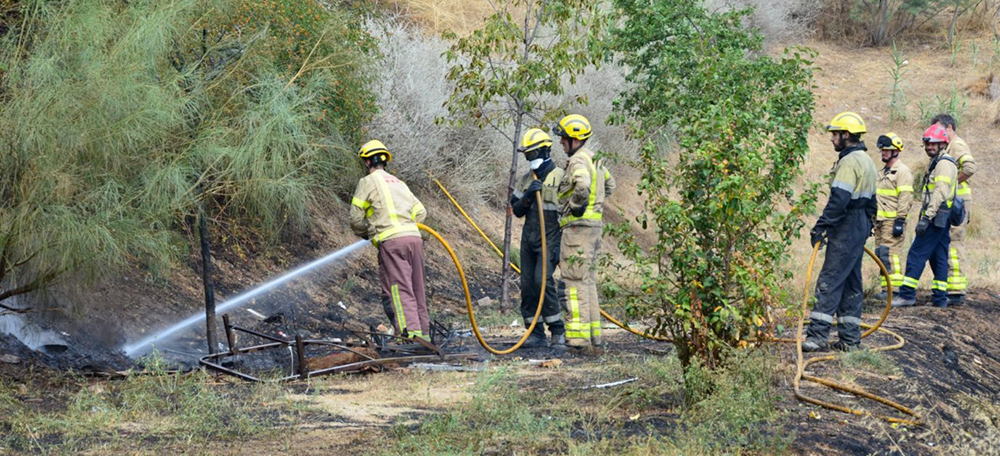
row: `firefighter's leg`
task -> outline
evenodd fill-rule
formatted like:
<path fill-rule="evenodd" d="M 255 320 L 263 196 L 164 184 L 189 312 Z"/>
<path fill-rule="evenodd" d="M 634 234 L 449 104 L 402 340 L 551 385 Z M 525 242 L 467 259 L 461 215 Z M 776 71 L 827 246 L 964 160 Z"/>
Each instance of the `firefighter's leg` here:
<path fill-rule="evenodd" d="M 935 307 L 947 307 L 948 303 L 948 291 L 949 255 L 949 230 L 946 228 L 931 228 L 938 230 L 936 246 L 930 258 L 931 266 L 934 277 L 932 288 L 932 302 Z"/>
<path fill-rule="evenodd" d="M 897 296 L 909 304 L 914 299 L 921 275 L 927 262 L 937 245 L 939 238 L 939 229 L 932 226 L 922 235 L 916 237 L 911 245 L 907 255 L 905 272 L 902 285 Z M 894 307 L 897 301 L 894 299 Z"/>
<path fill-rule="evenodd" d="M 426 300 L 425 279 L 425 274 L 422 239 L 415 237 L 410 238 L 405 238 L 411 245 L 411 284 L 416 306 L 416 312 L 420 320 L 419 326 L 423 337 L 430 339 L 430 330 L 431 324 Z"/>
<path fill-rule="evenodd" d="M 838 336 L 840 344 L 850 347 L 857 347 L 860 343 L 860 330 L 863 294 L 863 283 L 861 270 L 863 257 L 859 256 L 852 267 L 844 286 L 844 290 L 841 296 L 841 301 L 837 312 L 838 320 Z"/>
<path fill-rule="evenodd" d="M 397 315 L 403 316 L 397 312 L 395 302 L 392 297 L 392 284 L 390 280 L 390 275 L 387 264 L 385 260 L 386 252 L 382 247 L 379 247 L 378 253 L 379 275 L 381 290 L 383 308 L 394 330 L 394 334 L 401 334 L 401 326 Z"/>
<path fill-rule="evenodd" d="M 589 242 L 593 247 L 590 257 L 590 264 L 588 280 L 590 299 L 589 312 L 590 310 L 591 341 L 594 346 L 603 346 L 602 330 L 601 326 L 602 322 L 602 318 L 600 314 L 600 304 L 597 283 L 597 272 L 598 266 L 597 261 L 601 246 L 601 237 L 603 230 L 601 227 L 590 227 L 590 235 L 593 240 Z"/>
<path fill-rule="evenodd" d="M 830 234 L 825 261 L 817 280 L 816 293 L 816 301 L 810 314 L 810 322 L 807 332 L 807 342 L 802 346 L 809 351 L 826 347 L 830 329 L 844 293 L 846 283 L 863 251 L 860 247 L 856 247 L 847 233 L 841 231 Z M 840 229 L 844 231 L 850 229 L 846 226 Z"/>
<path fill-rule="evenodd" d="M 891 222 L 887 221 L 876 221 L 874 229 L 875 251 L 876 255 L 891 272 L 891 259 L 889 255 L 890 248 L 886 243 L 890 241 L 891 235 Z M 886 290 L 886 280 L 884 276 L 880 276 L 880 283 L 882 292 Z"/>
<path fill-rule="evenodd" d="M 965 220 L 962 225 L 951 228 L 950 234 L 949 261 L 948 277 L 947 282 L 947 293 L 955 299 L 966 294 L 968 283 L 968 279 L 965 273 L 968 269 L 965 262 L 965 245 L 964 241 L 966 237 L 970 214 L 966 208 Z"/>
<path fill-rule="evenodd" d="M 562 284 L 568 316 L 566 326 L 566 333 L 567 345 L 577 347 L 590 345 L 589 313 L 585 314 L 586 310 L 585 305 L 588 293 L 585 282 L 589 267 L 584 250 L 585 236 L 581 231 L 579 226 L 566 226 L 562 234 L 560 266 L 562 275 Z"/>
<path fill-rule="evenodd" d="M 521 298 L 520 311 L 524 322 L 525 328 L 529 327 L 537 309 L 540 291 L 541 273 L 540 256 L 537 247 L 530 245 L 523 237 L 520 246 L 520 266 L 522 272 L 520 276 Z M 540 321 L 533 330 L 531 338 L 544 340 L 544 322 Z M 543 304 L 543 314 L 545 309 Z"/>
<path fill-rule="evenodd" d="M 413 270 L 410 263 L 411 247 L 406 243 L 407 237 L 402 237 L 382 242 L 380 248 L 387 274 L 390 296 L 395 310 L 398 327 L 412 336 L 424 336 L 422 329 L 420 316 L 418 312 L 418 306 L 412 285 Z"/>
<path fill-rule="evenodd" d="M 557 284 L 553 276 L 553 272 L 558 265 L 559 259 L 559 248 L 558 244 L 552 245 L 550 240 L 547 240 L 550 246 L 547 253 L 548 264 L 545 291 L 545 298 L 542 311 L 542 317 L 550 332 L 553 337 L 553 341 L 564 339 L 566 330 L 558 295 L 557 290 Z"/>
<path fill-rule="evenodd" d="M 890 274 L 890 282 L 895 293 L 897 293 L 903 282 L 904 277 L 901 259 L 903 251 L 905 236 L 893 237 L 891 234 L 891 224 L 889 227 L 889 235 L 884 239 L 883 244 L 889 247 L 889 257 L 890 263 L 885 265 Z"/>

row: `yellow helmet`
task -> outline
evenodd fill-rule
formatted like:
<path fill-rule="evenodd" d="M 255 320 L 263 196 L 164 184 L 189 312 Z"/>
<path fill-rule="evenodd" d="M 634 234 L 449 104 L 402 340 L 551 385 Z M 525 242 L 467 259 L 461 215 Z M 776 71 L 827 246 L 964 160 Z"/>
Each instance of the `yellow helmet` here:
<path fill-rule="evenodd" d="M 827 127 L 827 130 L 831 132 L 836 131 L 846 131 L 855 135 L 860 135 L 866 132 L 866 124 L 859 114 L 851 112 L 842 112 L 836 115 Z"/>
<path fill-rule="evenodd" d="M 380 161 L 384 162 L 388 162 L 392 160 L 392 155 L 381 141 L 377 140 L 371 140 L 364 144 L 360 149 L 358 155 L 362 159 L 374 158 L 380 155 L 382 156 Z"/>
<path fill-rule="evenodd" d="M 542 130 L 538 128 L 531 128 L 525 132 L 521 140 L 519 151 L 523 153 L 527 153 L 544 147 L 551 147 L 553 142 L 550 136 Z"/>
<path fill-rule="evenodd" d="M 877 147 L 880 149 L 895 149 L 898 151 L 903 151 L 903 144 L 902 140 L 899 136 L 894 133 L 890 132 L 880 136 L 877 141 Z"/>
<path fill-rule="evenodd" d="M 567 137 L 582 140 L 588 139 L 592 134 L 591 124 L 583 115 L 573 114 L 564 117 L 559 121 L 558 125 L 553 128 L 554 133 L 561 137 Z"/>

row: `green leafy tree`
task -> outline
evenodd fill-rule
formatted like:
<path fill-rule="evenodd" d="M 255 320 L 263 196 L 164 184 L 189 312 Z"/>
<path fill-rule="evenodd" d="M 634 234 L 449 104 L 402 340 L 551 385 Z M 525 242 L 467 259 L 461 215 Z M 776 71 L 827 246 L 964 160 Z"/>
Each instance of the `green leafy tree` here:
<path fill-rule="evenodd" d="M 636 281 L 632 286 L 613 288 L 610 298 L 625 302 L 633 316 L 655 318 L 654 332 L 672 339 L 683 365 L 689 366 L 697 360 L 709 367 L 717 366 L 727 347 L 742 346 L 766 330 L 768 308 L 782 306 L 782 292 L 792 275 L 782 268 L 790 245 L 803 226 L 803 215 L 814 207 L 816 186 L 802 186 L 800 166 L 808 150 L 807 139 L 813 105 L 810 51 L 798 50 L 778 59 L 761 54 L 762 36 L 742 25 L 749 11 L 710 13 L 697 2 L 674 0 L 616 0 L 619 26 L 611 32 L 618 62 L 630 70 L 627 79 L 631 86 L 618 101 L 618 121 L 632 118 L 646 142 L 635 165 L 640 171 L 639 193 L 645 197 L 644 210 L 636 221 L 656 236 L 650 246 L 638 242 L 629 222 L 609 226 L 627 260 L 616 266 Z"/>
<path fill-rule="evenodd" d="M 206 208 L 215 226 L 244 239 L 265 242 L 304 224 L 309 204 L 330 191 L 350 192 L 342 173 L 356 171 L 356 162 L 343 139 L 365 115 L 359 110 L 340 115 L 330 108 L 368 97 L 362 71 L 368 58 L 355 32 L 345 32 L 351 19 L 334 10 L 310 9 L 308 19 L 297 10 L 270 11 L 274 24 L 303 24 L 303 32 L 272 39 L 267 26 L 252 30 L 239 23 L 252 10 L 241 0 L 122 2 L 116 0 L 38 1 L 23 2 L 23 28 L 7 32 L 0 40 L 0 176 L 0 300 L 40 289 L 62 276 L 97 277 L 137 264 L 154 274 L 168 270 L 185 251 L 183 233 L 199 208 Z"/>
<path fill-rule="evenodd" d="M 518 162 L 518 142 L 527 120 L 538 126 L 558 108 L 548 101 L 563 94 L 565 81 L 572 83 L 589 65 L 597 65 L 603 58 L 602 48 L 594 37 L 599 36 L 604 27 L 605 16 L 600 11 L 600 3 L 581 0 L 504 0 L 493 3 L 494 12 L 481 27 L 462 39 L 448 32 L 445 37 L 458 40 L 445 54 L 447 61 L 453 65 L 446 77 L 455 85 L 447 109 L 454 122 L 462 123 L 470 119 L 478 127 L 495 129 L 511 142 L 512 157 L 507 192 L 507 200 L 513 194 Z M 502 302 L 509 302 L 509 267 L 512 214 L 507 210 L 503 245 Z M 575 102 L 585 102 L 584 98 L 578 97 Z"/>

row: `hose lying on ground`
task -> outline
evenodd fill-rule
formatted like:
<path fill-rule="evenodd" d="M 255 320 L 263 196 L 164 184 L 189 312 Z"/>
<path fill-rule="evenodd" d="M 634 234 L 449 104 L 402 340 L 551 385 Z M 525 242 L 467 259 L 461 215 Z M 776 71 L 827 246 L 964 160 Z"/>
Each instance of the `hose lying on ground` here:
<path fill-rule="evenodd" d="M 432 179 L 469 223 L 502 259 L 503 254 L 491 239 L 482 231 L 478 225 L 466 212 L 439 180 L 432 177 Z M 659 341 L 670 342 L 671 339 L 638 331 L 630 327 L 626 324 L 616 319 L 601 309 L 600 312 L 602 316 L 617 326 L 635 335 L 649 339 Z M 543 263 L 545 252 L 545 238 L 544 221 L 541 221 L 542 237 Z M 544 290 L 546 271 L 543 270 L 543 277 L 542 290 Z M 511 267 L 520 274 L 521 270 L 515 265 L 511 264 Z M 540 312 L 542 302 L 540 298 L 539 307 Z M 541 292 L 540 297 L 544 297 L 544 292 Z M 471 306 L 470 308 L 470 318 L 472 315 Z M 538 197 L 540 202 L 540 196 L 536 194 Z M 537 319 L 538 313 L 535 314 Z M 540 219 L 542 215 L 540 211 Z"/>
<path fill-rule="evenodd" d="M 804 373 L 807 366 L 824 361 L 836 359 L 836 355 L 822 355 L 804 360 L 802 348 L 804 320 L 809 307 L 810 285 L 813 270 L 821 244 L 817 243 L 814 247 L 807 270 L 802 307 L 802 314 L 799 318 L 796 339 L 779 338 L 774 341 L 796 344 L 796 373 L 792 383 L 796 398 L 805 402 L 846 413 L 863 416 L 873 416 L 890 422 L 914 425 L 922 425 L 921 418 L 911 409 L 893 401 L 851 386 L 838 383 L 834 381 L 809 375 Z M 881 403 L 913 417 L 913 419 L 884 416 L 831 403 L 804 395 L 800 390 L 800 383 L 802 379 L 827 386 Z M 873 325 L 861 324 L 866 330 L 860 337 L 864 338 L 876 331 L 885 332 L 898 340 L 895 344 L 869 349 L 873 351 L 886 351 L 901 348 L 906 341 L 898 334 L 881 327 L 891 309 L 892 295 L 892 287 L 888 271 L 884 265 L 872 251 L 865 246 L 865 252 L 874 259 L 886 281 L 887 289 L 886 305 L 878 321 Z"/>
<path fill-rule="evenodd" d="M 496 355 L 504 355 L 512 353 L 521 347 L 531 334 L 538 322 L 544 302 L 548 265 L 543 207 L 543 201 L 540 192 L 535 192 L 536 204 L 539 214 L 539 224 L 541 229 L 542 271 L 542 280 L 540 288 L 543 292 L 539 293 L 539 300 L 532 320 L 522 336 L 514 345 L 506 349 L 502 350 L 491 347 L 485 340 L 477 324 L 465 274 L 460 262 L 451 247 L 440 234 L 423 224 L 418 224 L 418 227 L 432 235 L 445 247 L 452 259 L 460 276 L 465 296 L 467 309 L 472 329 L 478 341 L 485 350 Z M 520 273 L 519 269 L 511 263 L 512 267 Z M 462 211 L 466 218 L 471 221 L 467 214 Z M 440 182 L 433 180 L 441 186 Z"/>
<path fill-rule="evenodd" d="M 813 364 L 834 359 L 834 355 L 819 356 L 804 360 L 801 344 L 803 327 L 810 294 L 810 284 L 813 268 L 821 245 L 817 244 L 814 249 L 808 265 L 802 312 L 798 325 L 797 335 L 795 339 L 779 338 L 771 340 L 779 342 L 796 343 L 797 359 L 796 373 L 793 383 L 795 395 L 800 400 L 834 410 L 856 415 L 870 415 L 892 422 L 913 425 L 922 424 L 919 416 L 911 409 L 893 401 L 850 386 L 841 384 L 834 381 L 810 375 L 804 373 L 806 367 Z M 893 408 L 913 417 L 913 419 L 883 416 L 827 402 L 804 395 L 800 390 L 800 383 L 802 379 L 873 400 Z M 876 261 L 887 284 L 886 304 L 878 321 L 873 325 L 861 324 L 866 330 L 862 335 L 863 339 L 877 330 L 888 334 L 898 340 L 895 344 L 871 349 L 871 351 L 887 351 L 901 348 L 906 342 L 900 335 L 881 326 L 886 319 L 891 308 L 892 296 L 892 288 L 889 274 L 885 266 L 871 250 L 866 247 L 864 251 Z M 498 255 L 503 256 L 499 249 L 438 180 L 432 177 L 435 183 L 470 224 L 493 249 Z M 640 332 L 617 320 L 602 309 L 601 315 L 616 325 L 635 335 L 658 341 L 670 341 L 670 339 Z M 471 300 L 469 300 L 470 319 L 476 327 L 471 306 Z M 479 335 L 478 329 L 475 329 L 481 343 L 489 349 Z M 521 273 L 520 269 L 512 265 L 516 272 Z M 544 221 L 543 223 L 543 248 L 544 253 Z M 540 299 L 538 312 L 542 304 Z"/>

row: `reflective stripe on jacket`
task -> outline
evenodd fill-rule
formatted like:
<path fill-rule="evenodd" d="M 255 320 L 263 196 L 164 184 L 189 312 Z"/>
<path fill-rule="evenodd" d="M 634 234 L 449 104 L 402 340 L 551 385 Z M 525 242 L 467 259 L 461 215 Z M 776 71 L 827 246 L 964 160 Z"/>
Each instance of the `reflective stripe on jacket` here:
<path fill-rule="evenodd" d="M 951 158 L 945 153 L 941 153 L 936 160 L 931 161 L 928 172 L 929 176 L 924 178 L 923 197 L 923 204 L 921 210 L 921 216 L 933 219 L 941 207 L 951 208 L 955 194 L 954 186 L 957 181 L 957 166 L 953 161 L 944 157 Z"/>
<path fill-rule="evenodd" d="M 541 192 L 543 203 L 543 210 L 548 211 L 558 211 L 558 206 L 559 200 L 558 193 L 558 189 L 564 175 L 564 171 L 558 167 L 554 167 L 545 178 Z M 520 198 L 524 196 L 524 191 L 535 179 L 535 174 L 530 169 L 521 175 L 515 186 L 515 190 L 513 194 L 516 198 Z"/>
<path fill-rule="evenodd" d="M 891 168 L 884 168 L 879 175 L 876 192 L 878 209 L 877 214 L 877 220 L 881 221 L 886 220 L 905 219 L 911 207 L 913 199 L 913 176 L 911 170 L 898 158 Z"/>
<path fill-rule="evenodd" d="M 875 199 L 877 177 L 878 173 L 872 160 L 867 154 L 863 143 L 848 148 L 840 152 L 839 158 L 831 171 L 830 192 L 828 201 L 815 226 L 823 230 L 836 229 L 845 221 L 849 211 L 864 211 L 869 221 L 875 217 L 877 211 Z M 872 228 L 869 223 L 868 229 Z"/>
<path fill-rule="evenodd" d="M 559 186 L 560 218 L 560 226 L 566 226 L 572 224 L 591 226 L 603 226 L 602 219 L 604 200 L 613 193 L 616 184 L 610 173 L 599 160 L 596 164 L 593 159 L 594 153 L 585 147 L 581 147 L 574 155 L 569 158 L 564 176 Z M 572 215 L 573 209 L 586 208 L 581 216 Z"/>
<path fill-rule="evenodd" d="M 426 216 L 425 208 L 409 189 L 405 183 L 382 169 L 378 169 L 359 180 L 350 211 L 350 225 L 355 234 L 371 241 L 377 246 L 380 242 L 397 237 L 410 236 L 420 236 L 416 222 L 422 222 Z"/>

